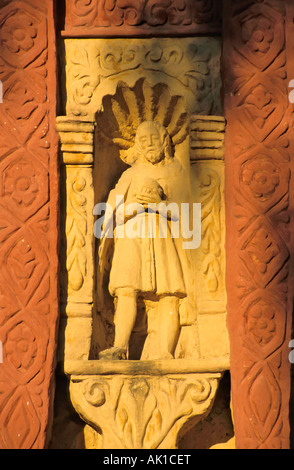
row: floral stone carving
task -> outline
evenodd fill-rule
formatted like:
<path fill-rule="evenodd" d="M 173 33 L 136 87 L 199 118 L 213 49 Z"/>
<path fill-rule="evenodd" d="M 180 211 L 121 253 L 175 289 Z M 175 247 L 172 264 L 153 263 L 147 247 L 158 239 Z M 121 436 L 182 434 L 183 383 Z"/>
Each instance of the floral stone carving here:
<path fill-rule="evenodd" d="M 192 427 L 209 413 L 214 399 L 221 373 L 196 373 L 197 363 L 192 365 L 188 373 L 170 373 L 168 366 L 168 361 L 146 362 L 142 368 L 142 362 L 132 361 L 129 368 L 122 369 L 119 365 L 123 363 L 115 361 L 111 363 L 114 375 L 98 375 L 99 366 L 93 362 L 85 363 L 81 370 L 81 363 L 67 364 L 67 370 L 71 371 L 70 392 L 72 402 L 79 415 L 101 436 L 97 441 L 98 448 L 109 449 L 148 449 L 167 448 L 171 449 L 177 447 L 177 439 L 182 428 L 185 427 L 185 431 Z M 73 374 L 76 367 L 76 373 L 80 367 L 78 375 Z M 128 370 L 128 374 L 123 373 Z"/>

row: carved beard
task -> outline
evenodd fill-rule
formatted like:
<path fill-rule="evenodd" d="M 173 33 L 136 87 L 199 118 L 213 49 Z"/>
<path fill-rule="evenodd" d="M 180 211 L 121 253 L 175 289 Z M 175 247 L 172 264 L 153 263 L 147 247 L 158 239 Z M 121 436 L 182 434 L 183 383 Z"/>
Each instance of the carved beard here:
<path fill-rule="evenodd" d="M 153 164 L 159 163 L 163 159 L 164 155 L 164 152 L 162 147 L 160 148 L 152 148 L 148 150 L 148 149 L 144 152 L 144 156 L 147 161 Z"/>

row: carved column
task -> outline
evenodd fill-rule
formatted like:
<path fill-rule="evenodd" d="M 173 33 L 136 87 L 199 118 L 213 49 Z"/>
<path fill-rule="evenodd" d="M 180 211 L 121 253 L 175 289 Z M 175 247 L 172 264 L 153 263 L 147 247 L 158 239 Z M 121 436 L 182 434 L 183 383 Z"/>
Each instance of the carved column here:
<path fill-rule="evenodd" d="M 46 444 L 51 423 L 54 385 L 53 380 L 55 361 L 58 312 L 58 265 L 57 246 L 59 233 L 58 210 L 59 194 L 58 179 L 57 138 L 55 127 L 56 105 L 56 76 L 55 27 L 53 17 L 53 0 L 28 0 L 24 2 L 16 0 L 0 2 L 0 79 L 3 84 L 3 101 L 0 105 L 0 138 L 1 142 L 0 157 L 0 210 L 1 214 L 0 231 L 0 339 L 3 345 L 3 361 L 0 365 L 0 448 L 18 449 L 43 448 Z"/>
<path fill-rule="evenodd" d="M 92 332 L 93 302 L 94 274 L 94 244 L 93 227 L 94 223 L 93 214 L 94 203 L 93 170 L 94 123 L 76 118 L 57 117 L 57 128 L 60 137 L 62 162 L 63 166 L 62 181 L 66 184 L 62 191 L 62 260 L 61 283 L 61 307 L 60 348 L 61 360 L 68 359 L 88 359 L 90 349 Z"/>
<path fill-rule="evenodd" d="M 293 31 L 293 7 L 290 2 L 275 1 L 258 2 L 224 0 L 224 56 L 223 73 L 227 127 L 225 156 L 226 166 L 227 256 L 228 323 L 230 335 L 233 408 L 237 448 L 288 448 L 289 442 L 290 364 L 288 359 L 291 330 L 293 297 L 293 198 L 291 174 L 293 170 L 293 124 L 291 115 L 293 108 L 289 105 L 287 85 L 293 71 L 293 58 L 289 41 Z"/>
<path fill-rule="evenodd" d="M 196 291 L 198 310 L 198 321 L 200 348 L 203 355 L 212 356 L 216 350 L 220 356 L 230 350 L 226 327 L 226 295 L 225 274 L 226 270 L 225 263 L 225 215 L 223 190 L 224 192 L 224 153 L 225 119 L 221 116 L 191 115 L 190 145 L 191 172 L 195 179 L 193 186 L 193 200 L 200 202 L 202 215 L 201 220 L 201 230 L 202 234 L 200 248 L 195 252 L 194 261 L 197 287 Z"/>

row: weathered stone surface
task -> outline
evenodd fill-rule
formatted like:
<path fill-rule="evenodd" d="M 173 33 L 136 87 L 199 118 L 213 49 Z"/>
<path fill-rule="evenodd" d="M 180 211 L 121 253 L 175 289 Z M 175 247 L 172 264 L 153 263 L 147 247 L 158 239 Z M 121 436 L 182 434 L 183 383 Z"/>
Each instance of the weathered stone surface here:
<path fill-rule="evenodd" d="M 293 73 L 293 47 L 291 43 L 293 35 L 293 7 L 292 3 L 270 0 L 265 2 L 235 1 L 225 0 L 224 5 L 224 63 L 225 115 L 227 119 L 227 129 L 225 148 L 226 176 L 227 253 L 228 324 L 230 333 L 233 410 L 237 448 L 289 448 L 289 438 L 290 364 L 288 358 L 293 306 L 293 262 L 292 257 L 293 215 L 293 196 L 291 191 L 293 167 L 293 120 L 291 116 L 293 109 L 288 100 L 287 85 L 287 74 Z"/>
<path fill-rule="evenodd" d="M 43 448 L 46 444 L 52 416 L 53 380 L 55 361 L 58 312 L 58 197 L 57 135 L 55 129 L 56 101 L 56 73 L 55 30 L 53 18 L 53 1 L 47 0 L 41 3 L 37 0 L 1 2 L 0 15 L 0 78 L 3 83 L 3 101 L 0 105 L 0 136 L 1 140 L 0 161 L 0 204 L 1 210 L 0 237 L 1 244 L 0 293 L 1 314 L 0 319 L 0 339 L 3 345 L 3 361 L 0 365 L 0 448 Z"/>

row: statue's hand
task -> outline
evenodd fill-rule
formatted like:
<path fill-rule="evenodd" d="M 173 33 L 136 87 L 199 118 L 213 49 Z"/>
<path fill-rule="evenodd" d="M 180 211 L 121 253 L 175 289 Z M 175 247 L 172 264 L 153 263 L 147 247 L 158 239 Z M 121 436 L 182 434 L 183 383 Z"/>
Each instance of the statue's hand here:
<path fill-rule="evenodd" d="M 146 187 L 142 188 L 140 193 L 136 195 L 136 202 L 137 202 L 143 205 L 147 205 L 151 203 L 155 203 L 157 204 L 161 202 L 162 200 L 163 192 L 161 187 L 160 190 L 159 190 L 152 188 L 151 188 Z"/>

